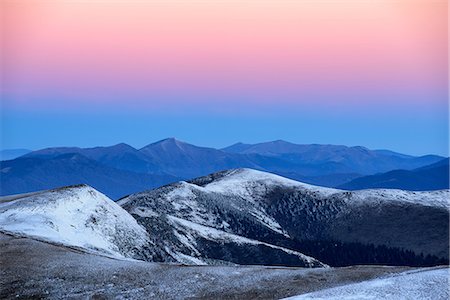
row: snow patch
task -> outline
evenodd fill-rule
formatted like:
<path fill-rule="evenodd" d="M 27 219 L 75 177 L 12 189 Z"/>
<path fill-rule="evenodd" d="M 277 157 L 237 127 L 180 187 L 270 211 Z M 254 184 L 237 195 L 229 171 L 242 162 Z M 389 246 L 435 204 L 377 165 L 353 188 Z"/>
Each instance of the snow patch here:
<path fill-rule="evenodd" d="M 199 236 L 209 240 L 217 242 L 218 241 L 229 242 L 239 244 L 263 245 L 271 248 L 280 250 L 286 253 L 297 256 L 302 260 L 307 263 L 312 264 L 318 260 L 298 252 L 281 247 L 266 243 L 255 240 L 249 239 L 244 237 L 229 233 L 213 228 L 205 226 L 186 220 L 179 218 L 174 216 L 168 215 L 168 219 L 172 222 L 173 225 L 179 229 L 181 229 L 178 225 L 194 232 Z M 324 268 L 327 266 L 323 264 Z"/>

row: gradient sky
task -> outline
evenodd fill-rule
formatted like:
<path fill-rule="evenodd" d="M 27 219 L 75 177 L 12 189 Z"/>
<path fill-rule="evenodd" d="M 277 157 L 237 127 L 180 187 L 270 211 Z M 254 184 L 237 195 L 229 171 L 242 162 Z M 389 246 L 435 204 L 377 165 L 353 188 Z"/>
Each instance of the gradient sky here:
<path fill-rule="evenodd" d="M 107 145 L 123 142 L 139 147 L 156 140 L 172 136 L 200 145 L 220 147 L 239 141 L 250 143 L 278 139 L 299 143 L 324 143 L 366 146 L 370 148 L 385 148 L 411 154 L 448 154 L 448 71 L 447 0 L 129 0 L 2 0 L 1 46 L 2 148 L 39 148 L 51 146 L 84 146 Z"/>

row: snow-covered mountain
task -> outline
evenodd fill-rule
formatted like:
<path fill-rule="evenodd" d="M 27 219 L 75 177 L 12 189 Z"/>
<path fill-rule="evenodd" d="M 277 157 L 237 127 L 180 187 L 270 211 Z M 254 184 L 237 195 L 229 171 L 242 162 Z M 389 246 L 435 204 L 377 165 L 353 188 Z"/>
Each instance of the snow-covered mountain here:
<path fill-rule="evenodd" d="M 133 258 L 147 261 L 177 263 L 196 265 L 209 264 L 245 264 L 290 265 L 308 267 L 322 267 L 326 265 L 313 258 L 293 250 L 215 228 L 188 218 L 180 218 L 175 215 L 165 215 L 155 219 L 151 227 L 144 227 L 131 215 L 116 203 L 91 187 L 84 185 L 80 185 L 52 190 L 4 197 L 0 197 L 0 232 L 27 237 L 90 252 L 121 258 Z M 139 207 L 133 210 L 133 215 L 141 220 L 145 217 L 160 216 L 164 210 L 163 206 L 158 208 L 158 213 Z M 203 249 L 222 254 L 219 256 L 206 256 Z M 188 206 L 192 204 L 192 208 L 196 208 L 193 203 L 181 203 Z M 200 217 L 208 218 L 206 214 Z"/>
<path fill-rule="evenodd" d="M 309 255 L 325 263 L 333 265 L 348 265 L 360 263 L 413 264 L 424 265 L 448 262 L 448 249 L 449 191 L 419 192 L 409 192 L 398 190 L 368 190 L 351 192 L 313 186 L 263 172 L 247 169 L 238 169 L 213 174 L 186 182 L 180 182 L 150 191 L 135 194 L 120 200 L 119 204 L 128 211 L 149 231 L 155 244 L 162 244 L 169 253 L 195 261 L 222 260 L 238 263 L 266 263 L 275 259 L 264 254 L 267 249 L 279 249 L 286 253 L 286 249 Z M 292 265 L 291 259 L 283 258 L 274 264 Z"/>
<path fill-rule="evenodd" d="M 449 191 L 413 192 L 398 190 L 365 190 L 352 192 L 309 185 L 268 173 L 247 169 L 237 169 L 216 173 L 187 182 L 183 181 L 152 190 L 128 196 L 115 203 L 89 186 L 82 185 L 28 194 L 0 198 L 0 231 L 122 258 L 135 258 L 149 261 L 191 264 L 249 264 L 315 267 L 363 264 L 381 264 L 426 266 L 448 263 L 449 209 Z"/>
<path fill-rule="evenodd" d="M 30 237 L 52 243 L 60 244 L 110 256 L 121 258 L 142 258 L 142 253 L 146 253 L 151 259 L 151 253 L 156 251 L 148 248 L 151 244 L 148 233 L 137 221 L 118 205 L 101 193 L 86 185 L 82 185 L 40 192 L 0 198 L 0 231 L 17 235 Z"/>
<path fill-rule="evenodd" d="M 234 263 L 241 264 L 288 265 L 315 267 L 324 265 L 317 260 L 290 249 L 265 242 L 262 238 L 267 235 L 277 237 L 286 235 L 279 224 L 253 203 L 249 203 L 246 199 L 236 198 L 230 201 L 219 192 L 205 191 L 203 187 L 187 182 L 180 182 L 151 191 L 140 193 L 121 199 L 117 202 L 131 213 L 151 234 L 152 241 L 164 248 L 171 257 L 176 261 L 188 264 Z"/>

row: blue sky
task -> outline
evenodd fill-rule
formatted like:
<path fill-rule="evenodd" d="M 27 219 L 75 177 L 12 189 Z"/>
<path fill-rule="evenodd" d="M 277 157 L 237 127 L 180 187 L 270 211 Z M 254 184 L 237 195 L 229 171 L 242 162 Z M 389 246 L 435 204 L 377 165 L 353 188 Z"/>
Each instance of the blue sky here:
<path fill-rule="evenodd" d="M 175 110 L 171 112 L 166 111 L 140 112 L 106 110 L 100 114 L 98 110 L 48 111 L 4 110 L 2 118 L 2 149 L 21 148 L 36 149 L 55 146 L 75 146 L 86 147 L 111 145 L 124 142 L 138 148 L 155 141 L 169 137 L 174 137 L 196 145 L 223 148 L 236 142 L 254 143 L 281 139 L 296 143 L 305 143 L 336 144 L 352 146 L 363 146 L 373 149 L 387 149 L 414 155 L 433 154 L 448 155 L 448 118 L 445 110 L 440 110 L 423 108 L 421 112 L 404 109 L 383 112 L 367 110 L 361 111 L 332 109 L 328 110 L 283 108 L 273 108 L 270 114 L 265 108 L 261 113 L 256 106 L 252 113 L 238 110 L 234 113 L 222 113 L 214 111 Z"/>

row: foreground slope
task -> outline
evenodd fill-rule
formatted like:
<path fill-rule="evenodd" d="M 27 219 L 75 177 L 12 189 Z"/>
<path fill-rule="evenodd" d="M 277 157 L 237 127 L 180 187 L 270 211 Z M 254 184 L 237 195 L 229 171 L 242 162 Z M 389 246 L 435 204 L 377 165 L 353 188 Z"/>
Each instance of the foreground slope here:
<path fill-rule="evenodd" d="M 169 250 L 191 258 L 225 260 L 240 263 L 256 263 L 248 259 L 264 259 L 264 251 L 246 256 L 249 252 L 240 246 L 243 238 L 278 247 L 290 249 L 314 257 L 327 264 L 336 266 L 369 263 L 416 265 L 434 265 L 448 262 L 449 208 L 449 191 L 423 192 L 419 193 L 396 190 L 368 190 L 351 192 L 312 186 L 267 173 L 246 169 L 237 169 L 213 174 L 190 181 L 173 184 L 158 189 L 129 196 L 119 201 L 120 205 L 132 214 L 147 230 L 156 232 L 157 243 L 164 243 Z M 284 260 L 285 266 L 290 260 Z"/>
<path fill-rule="evenodd" d="M 73 247 L 87 251 L 116 257 L 141 258 L 144 252 L 151 256 L 153 250 L 149 249 L 149 237 L 147 232 L 123 209 L 104 195 L 87 185 L 82 185 L 17 196 L 0 198 L 0 231 L 16 235 L 29 237 L 57 244 Z"/>
<path fill-rule="evenodd" d="M 428 299 L 432 300 L 441 299 L 449 299 L 450 295 L 448 284 L 450 272 L 447 268 L 415 270 L 359 283 L 350 284 L 293 297 L 284 299 L 287 300 L 325 299 L 330 300 L 369 299 Z"/>
<path fill-rule="evenodd" d="M 21 238 L 0 234 L 0 299 L 27 299 L 36 298 L 59 299 L 63 298 L 78 299 L 193 299 L 277 299 L 368 280 L 411 269 L 404 267 L 361 266 L 342 268 L 317 268 L 313 269 L 245 266 L 184 266 L 112 259 L 96 255 L 92 255 L 26 238 Z M 444 292 L 448 288 L 437 281 L 430 296 Z"/>

